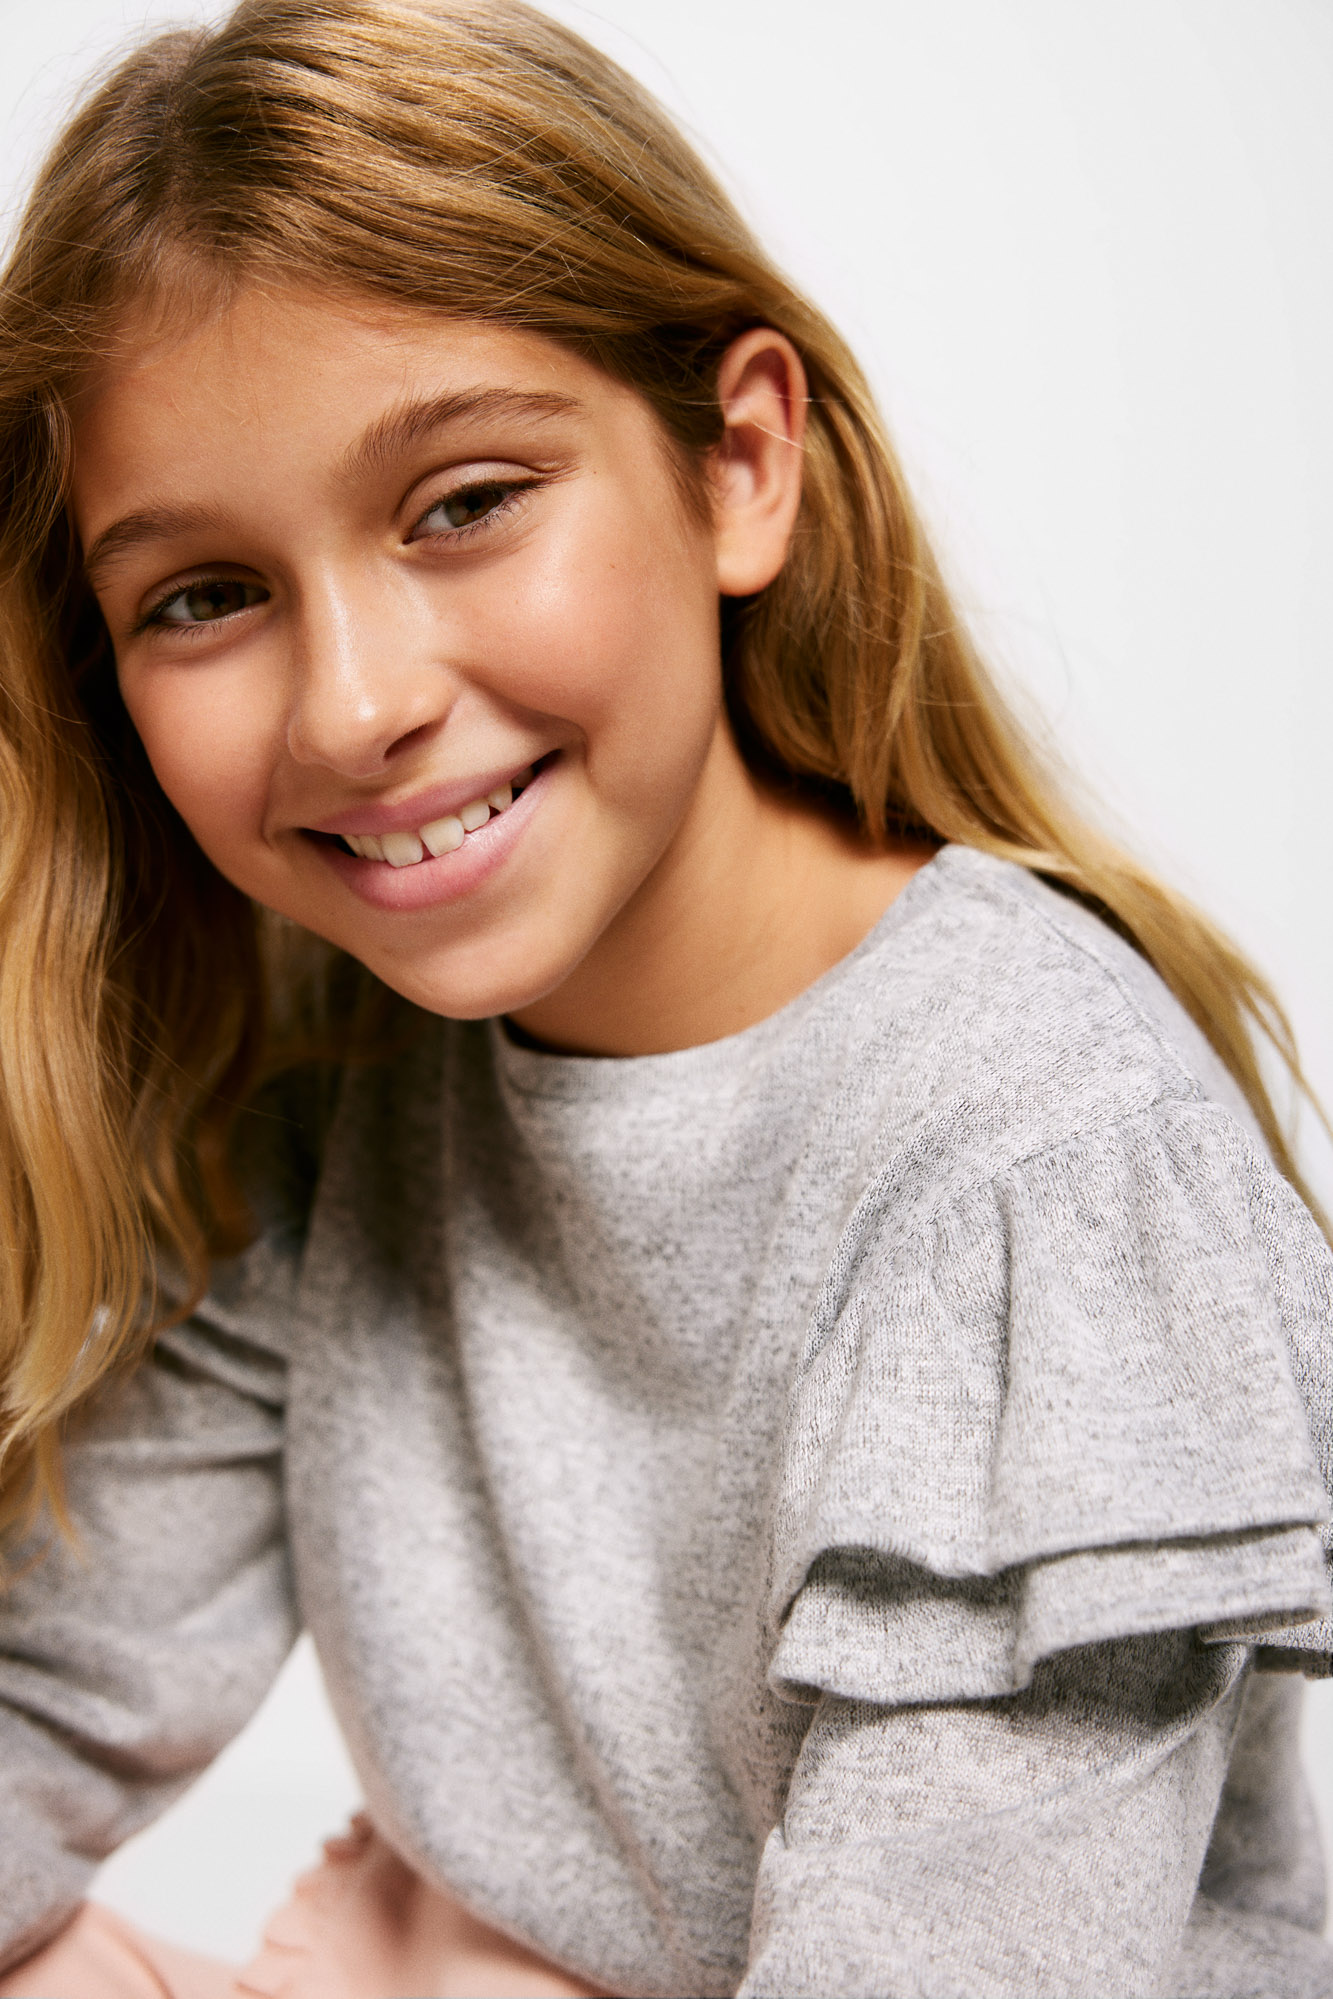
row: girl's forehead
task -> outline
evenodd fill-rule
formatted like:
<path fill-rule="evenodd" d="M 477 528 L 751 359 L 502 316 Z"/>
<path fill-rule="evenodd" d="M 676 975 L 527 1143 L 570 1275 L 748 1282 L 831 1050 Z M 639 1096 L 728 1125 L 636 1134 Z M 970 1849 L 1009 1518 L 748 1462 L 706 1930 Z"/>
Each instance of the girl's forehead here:
<path fill-rule="evenodd" d="M 148 378 L 187 377 L 194 370 L 217 389 L 248 384 L 259 394 L 297 379 L 338 375 L 374 381 L 419 369 L 581 379 L 585 392 L 614 385 L 596 365 L 540 332 L 491 320 L 457 317 L 395 300 L 324 291 L 307 286 L 249 282 L 200 301 L 184 289 L 147 296 L 119 317 L 105 346 L 103 360 L 84 378 L 76 415 L 110 395 L 139 390 Z"/>
<path fill-rule="evenodd" d="M 561 415 L 585 425 L 612 452 L 641 437 L 647 405 L 592 362 L 535 331 L 360 298 L 322 297 L 311 291 L 250 285 L 191 320 L 183 308 L 163 310 L 156 300 L 136 319 L 127 315 L 115 343 L 72 407 L 75 509 L 81 515 L 92 487 L 114 507 L 133 488 L 234 478 L 230 458 L 282 454 L 290 466 L 335 466 L 359 453 L 384 460 L 390 447 L 448 423 Z"/>
<path fill-rule="evenodd" d="M 187 301 L 152 301 L 123 320 L 117 340 L 73 408 L 73 514 L 88 557 L 128 518 L 240 517 L 295 507 L 297 495 L 351 494 L 367 474 L 394 480 L 429 453 L 540 461 L 548 452 L 630 477 L 660 475 L 659 425 L 645 401 L 590 360 L 533 330 L 358 297 L 256 283 L 242 286 L 191 317 Z"/>

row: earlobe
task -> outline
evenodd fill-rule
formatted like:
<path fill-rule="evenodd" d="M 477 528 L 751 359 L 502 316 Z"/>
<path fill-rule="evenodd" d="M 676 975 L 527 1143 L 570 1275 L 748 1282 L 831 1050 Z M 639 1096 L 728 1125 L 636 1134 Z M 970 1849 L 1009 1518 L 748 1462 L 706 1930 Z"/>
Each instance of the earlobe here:
<path fill-rule="evenodd" d="M 808 396 L 804 367 L 793 344 L 773 328 L 756 328 L 739 337 L 724 354 L 718 375 L 718 395 L 725 428 L 710 462 L 719 593 L 737 596 L 754 594 L 773 580 L 783 566 L 800 502 L 804 430 Z"/>

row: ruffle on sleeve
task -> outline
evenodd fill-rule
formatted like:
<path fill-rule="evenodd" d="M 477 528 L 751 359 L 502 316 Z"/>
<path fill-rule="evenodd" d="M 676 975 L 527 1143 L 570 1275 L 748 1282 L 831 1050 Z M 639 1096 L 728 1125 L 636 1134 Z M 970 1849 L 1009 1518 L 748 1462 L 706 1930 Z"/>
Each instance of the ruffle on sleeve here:
<path fill-rule="evenodd" d="M 776 1521 L 772 1683 L 793 1698 L 815 1689 L 892 1702 L 999 1696 L 1026 1685 L 1036 1661 L 1066 1647 L 1161 1629 L 1195 1627 L 1206 1642 L 1253 1641 L 1265 1663 L 1328 1671 L 1333 1638 L 1327 1522 L 1333 1478 L 1333 1257 L 1309 1214 L 1236 1122 L 1218 1106 L 1190 1101 L 1163 1104 L 1035 1156 L 952 1199 L 926 1223 L 895 1239 L 871 1198 L 813 1337 L 794 1392 L 784 1481 Z"/>

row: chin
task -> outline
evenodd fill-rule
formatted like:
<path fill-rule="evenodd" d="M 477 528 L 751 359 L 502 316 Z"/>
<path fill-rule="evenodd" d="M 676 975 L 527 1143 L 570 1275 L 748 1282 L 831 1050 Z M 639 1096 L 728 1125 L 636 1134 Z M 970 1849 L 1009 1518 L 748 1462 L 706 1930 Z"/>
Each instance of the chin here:
<path fill-rule="evenodd" d="M 479 1020 L 510 1014 L 541 1000 L 560 985 L 574 967 L 563 964 L 542 977 L 516 972 L 511 976 L 497 976 L 496 967 L 477 965 L 475 976 L 469 976 L 469 967 L 457 965 L 420 966 L 366 961 L 370 970 L 386 985 L 422 1010 L 446 1019 Z"/>

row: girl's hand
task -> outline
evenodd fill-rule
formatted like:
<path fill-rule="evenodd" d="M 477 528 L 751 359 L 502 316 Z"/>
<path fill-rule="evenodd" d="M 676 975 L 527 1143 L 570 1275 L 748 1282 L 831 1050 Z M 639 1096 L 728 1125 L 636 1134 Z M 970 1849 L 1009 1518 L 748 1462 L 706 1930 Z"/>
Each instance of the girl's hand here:
<path fill-rule="evenodd" d="M 107 1910 L 89 1902 L 54 1941 L 0 1980 L 0 1999 L 236 1999 L 235 1968 L 150 1939 Z"/>
<path fill-rule="evenodd" d="M 324 1862 L 298 1881 L 290 1901 L 269 1922 L 260 1952 L 240 1975 L 234 1990 L 247 1999 L 400 1999 L 400 1995 L 430 1995 L 430 1999 L 598 1999 L 598 1989 L 571 1977 L 476 1918 L 450 1896 L 429 1886 L 358 1816 L 347 1835 L 326 1842 Z"/>
<path fill-rule="evenodd" d="M 346 1835 L 326 1841 L 324 1862 L 298 1881 L 290 1900 L 269 1922 L 260 1952 L 243 1971 L 151 1939 L 107 1910 L 88 1903 L 55 1941 L 0 1980 L 0 1999 L 407 1999 L 605 1999 L 598 1989 L 574 1979 L 471 1915 L 453 1898 L 426 1885 L 359 1815 Z"/>

